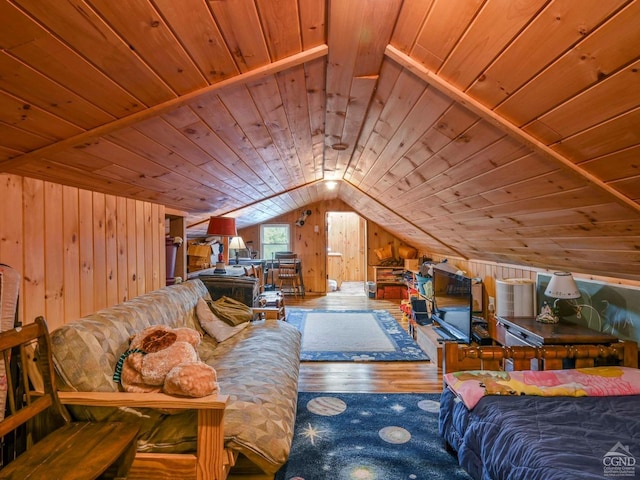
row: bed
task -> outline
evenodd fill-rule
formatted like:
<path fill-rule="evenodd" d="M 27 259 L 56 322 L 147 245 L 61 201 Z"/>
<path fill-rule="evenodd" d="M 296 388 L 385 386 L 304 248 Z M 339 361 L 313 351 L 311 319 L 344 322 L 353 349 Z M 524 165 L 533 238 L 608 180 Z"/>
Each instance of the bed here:
<path fill-rule="evenodd" d="M 445 385 L 440 404 L 440 433 L 464 469 L 476 480 L 527 480 L 633 478 L 640 474 L 640 465 L 636 468 L 636 459 L 640 461 L 640 375 L 636 342 L 620 342 L 610 346 L 526 347 L 462 347 L 453 343 L 445 344 L 443 371 Z M 578 367 L 572 370 L 538 371 L 530 369 L 531 363 L 542 364 L 545 358 L 567 358 Z M 470 358 L 480 362 L 481 369 L 466 371 L 462 367 Z M 508 363 L 519 371 L 505 372 L 503 367 Z"/>

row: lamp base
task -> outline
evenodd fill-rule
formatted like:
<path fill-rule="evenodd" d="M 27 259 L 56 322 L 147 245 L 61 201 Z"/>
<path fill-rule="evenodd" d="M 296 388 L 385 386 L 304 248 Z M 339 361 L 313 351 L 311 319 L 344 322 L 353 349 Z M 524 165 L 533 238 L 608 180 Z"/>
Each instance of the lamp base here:
<path fill-rule="evenodd" d="M 226 267 L 224 262 L 217 262 L 215 267 L 214 270 L 214 274 L 226 274 Z"/>

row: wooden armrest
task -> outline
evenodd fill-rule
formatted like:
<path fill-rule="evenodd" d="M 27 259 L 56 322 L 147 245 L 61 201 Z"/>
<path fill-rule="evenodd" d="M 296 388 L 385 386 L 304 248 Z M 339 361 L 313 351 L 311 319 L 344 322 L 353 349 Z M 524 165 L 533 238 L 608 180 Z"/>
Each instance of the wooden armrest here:
<path fill-rule="evenodd" d="M 228 395 L 219 395 L 215 394 L 200 398 L 180 397 L 159 393 L 102 392 L 65 392 L 61 391 L 57 393 L 61 403 L 69 405 L 80 405 L 110 407 L 119 407 L 123 406 L 134 407 L 162 408 L 185 409 L 214 410 L 224 410 L 226 404 L 228 399 Z"/>
<path fill-rule="evenodd" d="M 238 455 L 225 448 L 223 419 L 228 395 L 212 395 L 200 398 L 193 398 L 172 396 L 161 393 L 97 392 L 58 392 L 59 402 L 69 405 L 81 405 L 107 407 L 141 407 L 179 409 L 196 409 L 198 418 L 197 423 L 197 449 L 196 454 L 151 453 L 137 452 L 131 470 L 131 478 L 181 478 L 199 480 L 226 479 Z"/>

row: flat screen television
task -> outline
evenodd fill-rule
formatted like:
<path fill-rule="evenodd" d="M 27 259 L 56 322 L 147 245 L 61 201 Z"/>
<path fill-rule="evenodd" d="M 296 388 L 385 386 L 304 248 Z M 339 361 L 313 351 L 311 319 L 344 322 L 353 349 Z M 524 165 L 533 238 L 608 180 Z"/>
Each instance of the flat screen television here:
<path fill-rule="evenodd" d="M 472 279 L 461 275 L 434 267 L 433 272 L 433 290 L 432 319 L 439 325 L 434 329 L 445 339 L 465 343 L 471 343 L 473 314 Z"/>

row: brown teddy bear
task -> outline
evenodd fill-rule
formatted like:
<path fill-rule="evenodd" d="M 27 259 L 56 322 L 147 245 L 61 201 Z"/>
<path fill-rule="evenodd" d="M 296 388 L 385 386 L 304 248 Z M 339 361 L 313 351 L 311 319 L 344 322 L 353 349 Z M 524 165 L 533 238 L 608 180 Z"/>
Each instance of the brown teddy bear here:
<path fill-rule="evenodd" d="M 216 370 L 199 360 L 197 349 L 201 339 L 201 333 L 189 328 L 173 328 L 161 325 L 149 327 L 134 335 L 131 339 L 129 349 L 120 357 L 113 380 L 120 383 L 124 391 L 137 393 L 160 392 L 181 396 L 200 397 L 216 393 L 218 389 Z"/>

